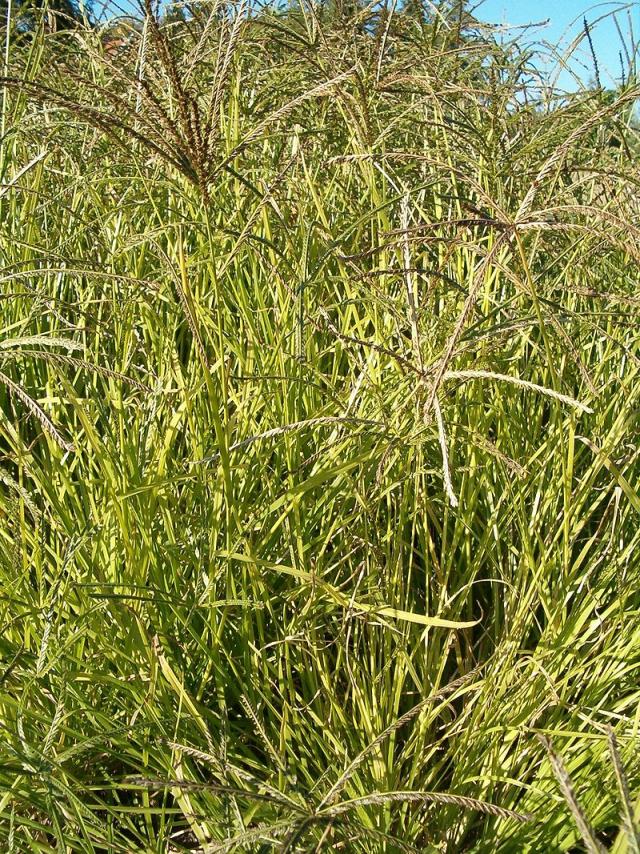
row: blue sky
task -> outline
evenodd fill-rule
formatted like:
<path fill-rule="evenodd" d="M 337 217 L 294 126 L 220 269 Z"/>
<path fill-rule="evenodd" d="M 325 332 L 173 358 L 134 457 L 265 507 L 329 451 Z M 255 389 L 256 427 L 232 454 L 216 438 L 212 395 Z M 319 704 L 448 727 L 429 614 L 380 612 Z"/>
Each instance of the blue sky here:
<path fill-rule="evenodd" d="M 640 2 L 589 2 L 585 0 L 485 0 L 476 6 L 476 0 L 472 0 L 471 5 L 477 18 L 487 22 L 517 26 L 531 23 L 546 22 L 542 25 L 528 30 L 525 37 L 532 41 L 545 41 L 555 44 L 562 41 L 565 47 L 569 45 L 572 39 L 583 31 L 583 15 L 592 26 L 592 38 L 600 69 L 600 75 L 603 85 L 611 85 L 612 80 L 619 81 L 621 75 L 619 53 L 623 47 L 613 19 L 610 14 L 602 20 L 597 20 L 608 13 L 616 12 L 616 16 L 629 50 L 630 40 L 629 35 L 630 19 L 636 41 L 640 40 Z M 576 51 L 571 67 L 583 82 L 587 82 L 594 77 L 593 64 L 587 43 L 584 39 Z M 576 84 L 569 73 L 563 72 L 559 78 L 559 85 L 565 88 L 575 88 Z M 506 32 L 505 36 L 514 37 L 523 30 L 516 29 Z"/>

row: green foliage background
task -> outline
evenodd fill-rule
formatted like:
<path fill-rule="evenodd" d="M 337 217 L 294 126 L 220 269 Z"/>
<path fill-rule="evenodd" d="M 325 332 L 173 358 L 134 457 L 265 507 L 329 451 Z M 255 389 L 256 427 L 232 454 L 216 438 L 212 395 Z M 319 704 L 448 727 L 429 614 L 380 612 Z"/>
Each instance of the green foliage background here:
<path fill-rule="evenodd" d="M 0 187 L 0 838 L 6 851 L 185 851 L 522 852 L 637 851 L 640 630 L 639 546 L 638 137 L 633 125 L 634 77 L 618 93 L 587 90 L 568 97 L 551 91 L 520 44 L 501 46 L 469 17 L 388 9 L 305 6 L 253 14 L 218 2 L 159 20 L 149 5 L 140 20 L 51 33 L 43 17 L 27 39 L 10 20 L 2 88 Z"/>

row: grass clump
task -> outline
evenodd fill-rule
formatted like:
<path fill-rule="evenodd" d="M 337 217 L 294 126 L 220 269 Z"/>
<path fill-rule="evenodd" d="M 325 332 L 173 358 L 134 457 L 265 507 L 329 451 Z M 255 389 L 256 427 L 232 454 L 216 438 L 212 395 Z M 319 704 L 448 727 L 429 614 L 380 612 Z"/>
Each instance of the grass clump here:
<path fill-rule="evenodd" d="M 0 169 L 0 574 L 2 581 L 0 661 L 0 836 L 4 851 L 476 851 L 635 851 L 638 845 L 639 545 L 638 138 L 632 115 L 638 95 L 632 66 L 619 90 L 586 89 L 567 97 L 542 81 L 527 48 L 501 43 L 466 14 L 389 6 L 256 8 L 215 2 L 158 12 L 152 5 L 106 29 L 86 21 L 63 31 L 7 19 Z"/>

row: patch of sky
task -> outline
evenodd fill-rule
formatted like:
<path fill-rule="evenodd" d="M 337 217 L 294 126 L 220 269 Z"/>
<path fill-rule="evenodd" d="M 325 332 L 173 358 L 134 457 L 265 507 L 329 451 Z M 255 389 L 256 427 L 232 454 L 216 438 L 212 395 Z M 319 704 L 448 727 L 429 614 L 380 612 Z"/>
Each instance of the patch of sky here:
<path fill-rule="evenodd" d="M 483 22 L 498 25 L 495 34 L 498 39 L 511 40 L 518 37 L 537 48 L 536 62 L 542 70 L 554 76 L 557 86 L 565 91 L 600 82 L 605 88 L 614 88 L 638 75 L 640 28 L 640 2 L 605 2 L 589 4 L 583 0 L 485 0 L 470 5 L 474 17 Z M 585 20 L 589 34 L 587 38 Z"/>

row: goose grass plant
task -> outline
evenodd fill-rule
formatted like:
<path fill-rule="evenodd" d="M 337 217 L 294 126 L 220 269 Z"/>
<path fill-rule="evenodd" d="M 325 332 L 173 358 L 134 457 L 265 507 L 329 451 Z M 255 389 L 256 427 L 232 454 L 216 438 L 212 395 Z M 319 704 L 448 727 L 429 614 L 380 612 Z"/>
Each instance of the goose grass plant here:
<path fill-rule="evenodd" d="M 150 3 L 120 24 L 116 45 L 94 24 L 56 33 L 39 24 L 27 35 L 9 18 L 2 90 L 3 133 L 0 152 L 0 840 L 7 852 L 343 851 L 348 852 L 638 852 L 640 819 L 640 513 L 639 178 L 633 43 L 624 87 L 563 95 L 542 80 L 527 49 L 441 11 L 419 18 L 394 6 L 257 8 L 215 1 L 159 13 Z"/>

